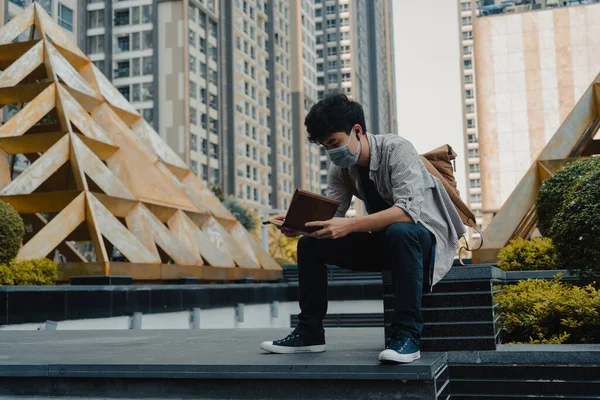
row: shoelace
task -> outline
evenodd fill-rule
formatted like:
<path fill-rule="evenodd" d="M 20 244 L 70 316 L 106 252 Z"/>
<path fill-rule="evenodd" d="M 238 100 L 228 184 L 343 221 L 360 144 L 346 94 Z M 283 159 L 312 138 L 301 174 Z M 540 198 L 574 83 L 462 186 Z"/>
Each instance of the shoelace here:
<path fill-rule="evenodd" d="M 299 336 L 295 331 L 293 332 L 292 332 L 287 336 L 284 338 L 277 341 L 278 342 L 280 343 L 283 342 L 299 337 Z"/>
<path fill-rule="evenodd" d="M 406 338 L 402 338 L 404 339 L 398 339 L 391 342 L 389 348 L 390 348 L 398 352 L 402 351 L 406 348 L 409 343 L 410 339 Z M 401 342 L 401 345 L 398 349 L 398 344 L 399 346 Z"/>

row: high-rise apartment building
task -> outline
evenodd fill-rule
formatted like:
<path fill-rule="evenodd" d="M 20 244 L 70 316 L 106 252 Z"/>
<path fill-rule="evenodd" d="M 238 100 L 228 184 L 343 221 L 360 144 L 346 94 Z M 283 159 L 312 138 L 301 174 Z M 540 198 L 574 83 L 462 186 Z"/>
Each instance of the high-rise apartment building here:
<path fill-rule="evenodd" d="M 158 16 L 157 20 L 158 34 L 157 50 L 158 54 L 159 132 L 170 146 L 190 167 L 193 172 L 207 184 L 221 183 L 221 146 L 219 134 L 219 108 L 220 91 L 219 50 L 219 7 L 216 1 L 187 0 L 185 1 L 166 1 L 158 3 Z"/>
<path fill-rule="evenodd" d="M 290 0 L 290 22 L 292 98 L 292 107 L 294 167 L 294 186 L 317 193 L 320 193 L 320 150 L 317 145 L 309 143 L 304 125 L 304 119 L 313 104 L 318 101 L 318 92 L 316 83 L 316 44 L 314 10 L 314 0 Z"/>
<path fill-rule="evenodd" d="M 396 117 L 395 102 L 392 18 L 392 1 L 388 0 L 377 1 L 359 0 L 315 0 L 315 21 L 317 53 L 317 75 L 318 97 L 331 90 L 342 90 L 355 100 L 361 103 L 364 109 L 367 128 L 368 132 L 376 134 L 383 133 L 396 133 Z M 329 159 L 323 151 L 321 157 L 321 192 L 325 192 Z M 354 200 L 348 215 L 355 215 L 362 210 Z"/>
<path fill-rule="evenodd" d="M 287 208 L 294 188 L 294 165 L 292 115 L 291 76 L 290 12 L 289 1 L 275 0 L 234 0 L 221 2 L 222 40 L 222 55 L 220 67 L 224 76 L 221 82 L 223 88 L 221 133 L 224 147 L 223 170 L 224 187 L 226 192 L 246 201 L 248 205 L 258 209 L 277 208 Z"/>
<path fill-rule="evenodd" d="M 132 0 L 124 2 L 106 0 L 88 0 L 81 5 L 82 13 L 80 21 L 80 47 L 123 95 L 153 128 L 158 130 L 158 104 L 157 100 L 158 84 L 158 54 L 156 50 L 157 36 L 157 0 Z"/>
<path fill-rule="evenodd" d="M 562 3 L 552 2 L 553 8 L 548 3 L 537 1 L 531 4 L 521 6 L 499 7 L 507 4 L 483 4 L 481 10 L 482 16 L 475 21 L 475 64 L 478 104 L 477 113 L 481 160 L 481 177 L 484 224 L 492 218 L 512 192 L 525 173 L 571 111 L 600 70 L 600 61 L 598 29 L 600 22 L 600 5 L 598 1 L 568 2 L 563 8 Z"/>
<path fill-rule="evenodd" d="M 482 205 L 480 159 L 477 126 L 477 117 L 476 80 L 474 66 L 474 37 L 473 32 L 474 20 L 478 14 L 477 0 L 459 0 L 459 12 L 461 68 L 462 72 L 461 76 L 463 89 L 462 93 L 463 105 L 464 147 L 465 161 L 467 166 L 466 171 L 467 194 L 463 197 L 468 203 L 476 218 L 478 225 L 482 225 Z M 472 232 L 474 238 L 479 238 L 478 233 Z"/>

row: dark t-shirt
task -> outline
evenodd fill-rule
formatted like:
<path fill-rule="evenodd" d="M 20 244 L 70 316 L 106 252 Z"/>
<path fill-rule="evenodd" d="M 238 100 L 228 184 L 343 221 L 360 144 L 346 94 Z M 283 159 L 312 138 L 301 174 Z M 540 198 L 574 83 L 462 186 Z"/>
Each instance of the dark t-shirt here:
<path fill-rule="evenodd" d="M 378 192 L 376 187 L 373 181 L 369 177 L 369 173 L 370 169 L 367 167 L 357 166 L 358 172 L 361 185 L 365 194 L 365 198 L 364 200 L 367 211 L 370 215 L 384 210 L 390 207 L 382 198 Z"/>

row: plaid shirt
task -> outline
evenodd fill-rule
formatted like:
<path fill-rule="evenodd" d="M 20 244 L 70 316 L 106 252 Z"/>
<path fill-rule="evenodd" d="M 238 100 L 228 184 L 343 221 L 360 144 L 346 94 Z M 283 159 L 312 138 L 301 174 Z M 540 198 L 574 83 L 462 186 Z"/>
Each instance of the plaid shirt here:
<path fill-rule="evenodd" d="M 421 223 L 435 236 L 436 244 L 432 285 L 438 282 L 450 271 L 459 243 L 459 239 L 467 231 L 452 201 L 440 181 L 428 172 L 415 148 L 408 140 L 392 134 L 378 135 L 367 134 L 371 152 L 369 177 L 374 183 L 382 199 L 390 206 L 397 206 L 403 210 L 417 223 Z M 340 168 L 331 163 L 328 176 L 327 197 L 341 201 L 336 216 L 344 217 L 351 203 L 352 194 L 344 184 Z M 361 200 L 366 197 L 361 185 L 356 165 L 348 168 Z"/>

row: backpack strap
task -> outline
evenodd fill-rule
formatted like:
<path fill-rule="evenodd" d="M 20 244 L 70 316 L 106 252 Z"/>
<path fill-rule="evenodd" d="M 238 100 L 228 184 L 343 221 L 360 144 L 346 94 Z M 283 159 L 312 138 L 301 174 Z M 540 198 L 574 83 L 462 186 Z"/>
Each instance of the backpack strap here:
<path fill-rule="evenodd" d="M 349 191 L 356 197 L 359 197 L 359 194 L 350 175 L 348 168 L 341 168 L 342 179 L 344 184 Z"/>

